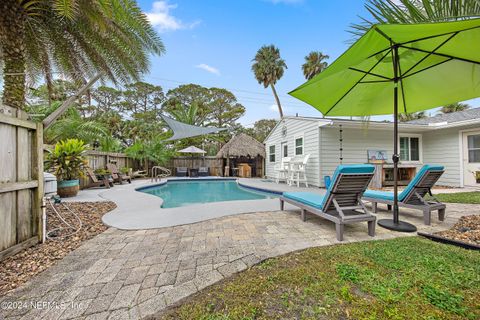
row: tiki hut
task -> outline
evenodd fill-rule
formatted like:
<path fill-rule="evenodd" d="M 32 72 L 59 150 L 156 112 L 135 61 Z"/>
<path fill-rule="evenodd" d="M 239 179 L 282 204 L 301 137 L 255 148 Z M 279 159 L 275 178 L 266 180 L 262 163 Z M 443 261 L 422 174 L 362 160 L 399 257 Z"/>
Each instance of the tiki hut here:
<path fill-rule="evenodd" d="M 225 167 L 224 174 L 226 176 L 257 177 L 263 177 L 263 170 L 265 155 L 265 147 L 263 144 L 247 134 L 241 133 L 231 138 L 231 140 L 222 147 L 217 154 L 217 158 L 223 158 Z"/>

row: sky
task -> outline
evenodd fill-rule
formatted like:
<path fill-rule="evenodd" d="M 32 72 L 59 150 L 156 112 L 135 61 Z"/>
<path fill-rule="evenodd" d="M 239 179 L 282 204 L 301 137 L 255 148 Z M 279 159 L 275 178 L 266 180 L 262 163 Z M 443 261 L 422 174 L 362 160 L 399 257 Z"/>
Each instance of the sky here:
<path fill-rule="evenodd" d="M 266 89 L 256 81 L 251 70 L 252 60 L 257 50 L 263 45 L 273 44 L 279 48 L 282 57 L 286 62 L 288 68 L 276 86 L 284 111 L 285 115 L 320 116 L 317 110 L 286 94 L 305 81 L 301 68 L 305 56 L 311 51 L 318 50 L 330 56 L 329 63 L 349 47 L 348 42 L 352 40 L 352 35 L 347 32 L 351 23 L 360 21 L 358 15 L 367 16 L 363 0 L 326 1 L 322 0 L 247 0 L 235 1 L 213 0 L 183 0 L 153 1 L 141 0 L 137 1 L 160 35 L 166 48 L 166 53 L 162 56 L 152 58 L 151 72 L 143 77 L 145 81 L 163 86 L 165 91 L 184 83 L 194 83 L 209 87 L 221 87 L 231 90 L 246 109 L 246 113 L 239 121 L 244 125 L 250 125 L 261 118 L 279 118 L 278 110 L 270 88 Z"/>

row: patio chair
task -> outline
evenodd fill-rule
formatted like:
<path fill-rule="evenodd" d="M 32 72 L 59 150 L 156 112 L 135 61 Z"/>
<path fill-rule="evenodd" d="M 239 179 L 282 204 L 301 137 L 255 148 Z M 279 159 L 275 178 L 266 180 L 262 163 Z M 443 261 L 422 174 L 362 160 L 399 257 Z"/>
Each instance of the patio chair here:
<path fill-rule="evenodd" d="M 336 237 L 338 241 L 343 241 L 344 225 L 359 222 L 368 222 L 368 234 L 373 237 L 375 234 L 375 229 L 376 217 L 369 212 L 361 200 L 362 194 L 367 188 L 373 176 L 374 170 L 374 165 L 339 165 L 336 170 L 333 177 L 332 182 L 325 195 L 321 195 L 309 192 L 284 192 L 280 199 L 280 208 L 284 211 L 284 201 L 300 208 L 302 221 L 306 221 L 306 211 L 336 223 Z"/>
<path fill-rule="evenodd" d="M 113 185 L 113 179 L 111 182 L 110 181 L 108 177 L 104 175 L 102 180 L 98 180 L 97 176 L 91 168 L 87 168 L 86 171 L 87 175 L 89 179 L 88 186 L 87 184 L 86 188 L 99 187 L 111 188 L 110 187 L 110 183 Z"/>
<path fill-rule="evenodd" d="M 120 172 L 115 164 L 111 163 L 109 163 L 107 164 L 107 168 L 111 173 L 112 177 L 114 181 L 120 184 L 123 184 L 123 181 L 128 181 L 128 183 L 131 183 L 131 177 Z"/>
<path fill-rule="evenodd" d="M 210 176 L 210 168 L 208 167 L 199 167 L 198 171 L 198 175 L 199 177 L 203 177 Z"/>
<path fill-rule="evenodd" d="M 292 158 L 290 157 L 285 157 L 283 158 L 282 158 L 280 163 L 275 165 L 274 168 L 275 178 L 274 176 L 275 181 L 277 184 L 283 181 L 287 182 L 289 169 L 289 164 Z"/>
<path fill-rule="evenodd" d="M 188 172 L 188 168 L 186 167 L 177 167 L 176 170 L 176 176 L 179 177 L 187 177 Z"/>
<path fill-rule="evenodd" d="M 302 157 L 293 159 L 290 163 L 290 168 L 288 174 L 288 178 L 287 183 L 288 185 L 292 185 L 296 184 L 298 188 L 299 186 L 300 188 L 300 183 L 304 183 L 307 188 L 308 188 L 308 182 L 306 174 L 306 168 L 310 155 L 311 154 L 308 154 Z"/>
<path fill-rule="evenodd" d="M 410 182 L 406 188 L 398 195 L 398 203 L 399 207 L 405 207 L 423 211 L 424 220 L 424 224 L 429 225 L 431 224 L 431 212 L 437 210 L 438 210 L 438 217 L 440 221 L 444 221 L 446 205 L 437 200 L 431 193 L 431 189 L 442 175 L 445 167 L 437 165 L 424 165 Z M 387 204 L 388 211 L 393 204 L 393 192 L 388 192 L 372 190 L 367 190 L 363 196 L 363 200 L 367 201 L 372 203 L 372 210 L 375 214 L 377 210 L 377 204 L 382 203 Z M 425 197 L 428 193 L 431 196 L 432 200 L 426 200 Z"/>

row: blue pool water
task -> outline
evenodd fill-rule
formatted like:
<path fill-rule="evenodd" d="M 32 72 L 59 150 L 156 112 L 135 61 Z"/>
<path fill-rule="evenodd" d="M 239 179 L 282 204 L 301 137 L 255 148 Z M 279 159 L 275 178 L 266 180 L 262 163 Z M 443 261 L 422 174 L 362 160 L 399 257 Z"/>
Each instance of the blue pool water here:
<path fill-rule="evenodd" d="M 171 208 L 185 206 L 200 203 L 240 200 L 249 200 L 268 199 L 277 197 L 277 195 L 269 193 L 253 191 L 239 187 L 236 182 L 231 180 L 215 181 L 206 181 L 198 180 L 196 181 L 170 181 L 166 184 L 161 186 L 156 186 L 140 190 L 140 191 L 160 197 L 164 200 L 162 208 Z"/>

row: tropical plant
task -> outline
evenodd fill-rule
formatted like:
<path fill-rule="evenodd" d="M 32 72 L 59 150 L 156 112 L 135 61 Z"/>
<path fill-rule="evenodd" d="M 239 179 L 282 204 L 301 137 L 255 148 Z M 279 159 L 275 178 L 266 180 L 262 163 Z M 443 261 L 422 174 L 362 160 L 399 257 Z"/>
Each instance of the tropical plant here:
<path fill-rule="evenodd" d="M 111 136 L 112 135 L 106 135 L 101 137 L 100 136 L 99 142 L 100 146 L 99 149 L 100 151 L 109 152 L 118 152 L 122 151 L 122 144 L 120 140 Z"/>
<path fill-rule="evenodd" d="M 148 172 L 148 162 L 151 161 L 155 163 L 161 165 L 166 163 L 174 154 L 174 150 L 165 144 L 162 137 L 160 136 L 154 138 L 147 141 L 137 141 L 131 146 L 126 149 L 125 152 L 128 156 L 137 160 L 144 163 L 144 169 Z"/>
<path fill-rule="evenodd" d="M 323 71 L 329 64 L 323 60 L 329 59 L 329 55 L 325 55 L 319 51 L 311 51 L 305 58 L 305 62 L 302 66 L 302 70 L 305 77 L 308 80 L 312 79 L 316 75 Z"/>
<path fill-rule="evenodd" d="M 60 140 L 64 140 L 70 138 L 75 138 L 89 143 L 106 136 L 108 132 L 104 124 L 94 120 L 83 118 L 78 110 L 72 107 L 64 115 L 45 131 L 45 139 L 47 143 L 53 143 Z"/>
<path fill-rule="evenodd" d="M 443 106 L 440 110 L 440 112 L 446 114 L 446 113 L 450 113 L 462 111 L 466 110 L 470 108 L 470 105 L 463 103 L 457 102 L 459 103 L 455 103 Z"/>
<path fill-rule="evenodd" d="M 284 60 L 281 58 L 279 49 L 272 45 L 267 46 L 262 46 L 257 52 L 253 60 L 252 70 L 257 81 L 266 88 L 270 86 L 277 104 L 279 112 L 281 118 L 283 118 L 283 112 L 278 95 L 275 88 L 277 81 L 282 77 L 287 66 Z"/>
<path fill-rule="evenodd" d="M 399 121 L 402 122 L 406 122 L 414 120 L 422 119 L 427 118 L 427 114 L 423 111 L 419 112 L 411 113 L 400 113 L 399 116 Z"/>
<path fill-rule="evenodd" d="M 49 150 L 45 163 L 46 170 L 52 171 L 58 180 L 76 180 L 83 176 L 83 173 L 87 166 L 87 162 L 85 157 L 85 153 L 87 149 L 87 145 L 82 140 L 74 139 L 68 139 L 57 142 L 53 150 Z"/>
<path fill-rule="evenodd" d="M 186 108 L 179 105 L 174 109 L 170 110 L 170 115 L 176 120 L 183 123 L 193 125 L 201 125 L 200 120 L 198 117 L 198 110 L 197 103 L 193 102 L 191 105 Z"/>
<path fill-rule="evenodd" d="M 399 23 L 403 24 L 427 22 L 446 21 L 465 19 L 480 16 L 480 1 L 476 0 L 425 0 L 421 1 L 417 0 L 368 0 L 364 6 L 374 19 L 372 20 L 361 17 L 362 23 L 352 25 L 352 33 L 358 36 L 363 35 L 373 24 L 380 23 Z"/>
<path fill-rule="evenodd" d="M 27 78 L 35 80 L 40 76 L 44 77 L 50 93 L 55 71 L 66 77 L 83 83 L 88 79 L 99 73 L 106 80 L 125 83 L 138 79 L 140 74 L 148 70 L 150 53 L 159 54 L 164 52 L 163 44 L 146 17 L 134 0 L 90 0 L 74 1 L 52 0 L 2 0 L 0 4 L 0 62 L 3 66 L 3 102 L 7 105 L 22 109 L 25 101 L 25 86 Z"/>

